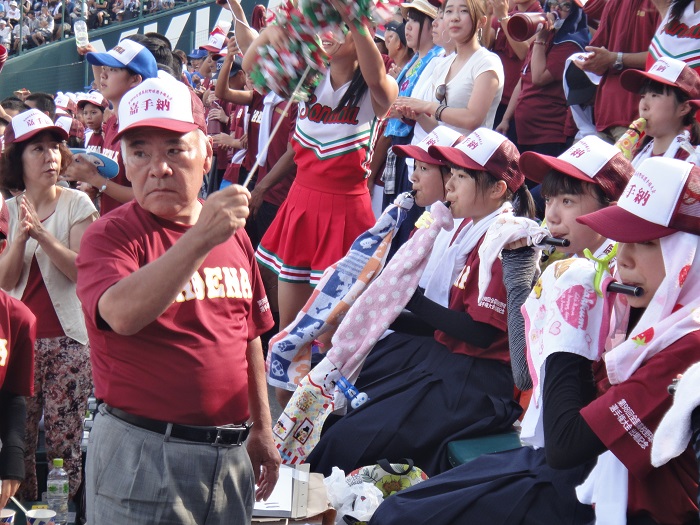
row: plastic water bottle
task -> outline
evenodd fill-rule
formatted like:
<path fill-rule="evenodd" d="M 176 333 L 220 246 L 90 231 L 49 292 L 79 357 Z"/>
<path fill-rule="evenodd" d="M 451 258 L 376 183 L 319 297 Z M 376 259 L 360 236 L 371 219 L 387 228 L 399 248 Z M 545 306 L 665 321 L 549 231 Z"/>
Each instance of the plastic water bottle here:
<path fill-rule="evenodd" d="M 49 509 L 56 512 L 56 524 L 66 524 L 68 519 L 69 478 L 67 473 L 63 468 L 63 459 L 57 458 L 53 460 L 53 468 L 49 473 L 47 479 L 47 501 Z"/>
<path fill-rule="evenodd" d="M 74 25 L 74 29 L 76 41 L 76 46 L 79 48 L 88 46 L 89 44 L 88 30 L 86 22 L 83 20 L 77 20 Z"/>

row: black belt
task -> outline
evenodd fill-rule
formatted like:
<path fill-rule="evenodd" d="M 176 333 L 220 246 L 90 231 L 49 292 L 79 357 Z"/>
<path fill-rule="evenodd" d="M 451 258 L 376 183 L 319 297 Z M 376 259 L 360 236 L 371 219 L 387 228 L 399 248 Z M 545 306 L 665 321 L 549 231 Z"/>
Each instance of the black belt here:
<path fill-rule="evenodd" d="M 192 426 L 176 424 L 172 424 L 170 432 L 171 437 L 193 442 L 225 446 L 240 446 L 247 439 L 251 425 L 245 424 L 241 425 L 205 426 Z M 105 404 L 105 410 L 112 415 L 134 426 L 156 433 L 165 435 L 170 424 L 168 423 L 131 414 L 114 407 Z"/>

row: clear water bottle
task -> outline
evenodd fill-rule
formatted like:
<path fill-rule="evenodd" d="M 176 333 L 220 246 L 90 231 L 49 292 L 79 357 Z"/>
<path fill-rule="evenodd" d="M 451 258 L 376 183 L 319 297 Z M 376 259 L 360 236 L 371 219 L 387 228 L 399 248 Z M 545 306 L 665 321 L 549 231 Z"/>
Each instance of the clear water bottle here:
<path fill-rule="evenodd" d="M 77 20 L 74 25 L 74 29 L 76 41 L 76 46 L 80 48 L 81 47 L 86 47 L 89 43 L 88 30 L 86 22 L 83 20 Z"/>
<path fill-rule="evenodd" d="M 49 509 L 56 512 L 56 524 L 66 524 L 68 519 L 69 480 L 68 475 L 63 468 L 63 459 L 57 458 L 53 460 L 53 469 L 49 472 L 47 480 L 47 501 Z"/>

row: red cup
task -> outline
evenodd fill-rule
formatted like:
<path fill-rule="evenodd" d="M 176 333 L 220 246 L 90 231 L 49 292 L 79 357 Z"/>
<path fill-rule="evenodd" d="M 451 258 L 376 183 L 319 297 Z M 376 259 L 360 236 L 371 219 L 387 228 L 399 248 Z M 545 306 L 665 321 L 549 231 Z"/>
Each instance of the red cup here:
<path fill-rule="evenodd" d="M 508 32 L 513 39 L 520 42 L 528 40 L 543 28 L 546 22 L 546 13 L 518 13 L 508 18 L 507 25 Z"/>

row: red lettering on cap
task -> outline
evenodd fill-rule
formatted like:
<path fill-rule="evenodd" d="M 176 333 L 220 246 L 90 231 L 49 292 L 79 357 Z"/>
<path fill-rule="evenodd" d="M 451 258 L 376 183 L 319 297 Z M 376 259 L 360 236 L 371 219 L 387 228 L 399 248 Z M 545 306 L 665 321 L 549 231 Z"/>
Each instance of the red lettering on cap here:
<path fill-rule="evenodd" d="M 114 52 L 121 54 L 125 52 L 125 50 L 124 48 L 119 46 L 115 46 L 113 49 Z"/>
<path fill-rule="evenodd" d="M 646 206 L 650 196 L 650 192 L 645 190 L 641 187 L 634 198 L 634 202 L 643 206 Z"/>
<path fill-rule="evenodd" d="M 479 145 L 479 144 L 476 140 L 472 139 L 468 139 L 470 140 L 465 141 L 465 146 L 472 150 L 477 148 Z"/>
<path fill-rule="evenodd" d="M 163 99 L 158 99 L 156 102 L 156 110 L 163 111 L 170 111 L 170 101 Z"/>
<path fill-rule="evenodd" d="M 134 115 L 134 114 L 138 113 L 138 101 L 136 102 L 131 102 L 129 103 L 130 111 L 130 115 Z"/>
<path fill-rule="evenodd" d="M 577 148 L 570 153 L 570 156 L 575 158 L 579 158 L 585 154 L 586 152 L 585 150 L 581 148 Z"/>
<path fill-rule="evenodd" d="M 626 198 L 630 197 L 631 194 L 635 192 L 636 188 L 636 186 L 637 185 L 633 184 L 628 187 L 627 192 L 625 195 Z"/>

